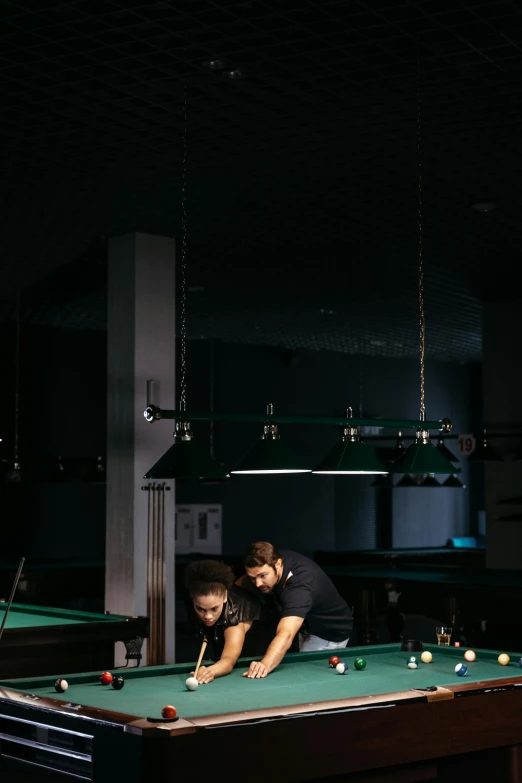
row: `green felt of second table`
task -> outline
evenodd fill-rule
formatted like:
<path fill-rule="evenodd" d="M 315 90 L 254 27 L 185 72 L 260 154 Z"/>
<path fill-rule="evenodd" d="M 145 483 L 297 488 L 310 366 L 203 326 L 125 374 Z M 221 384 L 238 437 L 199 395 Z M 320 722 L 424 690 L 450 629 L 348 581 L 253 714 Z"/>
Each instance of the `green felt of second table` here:
<path fill-rule="evenodd" d="M 497 660 L 499 652 L 476 650 L 477 661 L 469 663 L 464 660 L 464 649 L 424 644 L 423 649 L 432 652 L 433 662 L 426 664 L 420 660 L 420 653 L 401 652 L 397 644 L 350 648 L 335 652 L 349 667 L 348 674 L 340 675 L 327 664 L 332 652 L 290 654 L 267 678 L 251 680 L 243 676 L 249 661 L 241 660 L 231 674 L 199 687 L 195 692 L 186 691 L 185 682 L 194 667 L 186 664 L 140 668 L 120 671 L 125 680 L 124 688 L 119 691 L 99 683 L 99 672 L 67 676 L 64 672 L 56 672 L 57 676 L 66 676 L 70 687 L 65 694 L 57 694 L 54 688 L 54 677 L 4 681 L 1 685 L 15 690 L 29 691 L 37 697 L 58 699 L 104 710 L 143 717 L 160 717 L 163 706 L 170 704 L 176 707 L 179 716 L 188 719 L 215 714 L 238 713 L 255 710 L 321 702 L 427 688 L 431 686 L 445 686 L 521 676 L 520 654 L 511 653 L 511 665 L 501 666 Z M 356 671 L 352 665 L 356 657 L 363 657 L 367 664 L 364 670 Z M 456 674 L 455 665 L 465 662 L 469 671 L 464 678 Z M 411 654 L 418 658 L 418 669 L 408 669 L 407 662 Z"/>
<path fill-rule="evenodd" d="M 122 621 L 128 619 L 124 616 L 89 612 L 75 610 L 69 610 L 13 603 L 11 606 L 4 629 L 30 628 L 69 625 L 73 624 Z M 2 623 L 7 607 L 7 602 L 0 602 L 0 626 Z"/>

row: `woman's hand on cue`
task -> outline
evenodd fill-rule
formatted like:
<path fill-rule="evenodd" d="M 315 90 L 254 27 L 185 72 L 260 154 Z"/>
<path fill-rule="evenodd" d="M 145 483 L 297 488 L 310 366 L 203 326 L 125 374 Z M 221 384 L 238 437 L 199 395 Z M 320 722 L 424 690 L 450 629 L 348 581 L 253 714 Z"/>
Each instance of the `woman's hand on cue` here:
<path fill-rule="evenodd" d="M 198 671 L 197 678 L 198 683 L 202 684 L 211 683 L 214 679 L 214 675 L 211 669 L 201 666 Z M 194 677 L 195 676 L 194 672 L 191 672 L 191 676 Z"/>

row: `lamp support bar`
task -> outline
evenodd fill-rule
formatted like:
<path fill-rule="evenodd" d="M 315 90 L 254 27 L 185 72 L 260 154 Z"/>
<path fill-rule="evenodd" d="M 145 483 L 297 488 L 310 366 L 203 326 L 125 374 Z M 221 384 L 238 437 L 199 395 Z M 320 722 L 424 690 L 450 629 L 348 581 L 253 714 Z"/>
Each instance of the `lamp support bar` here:
<path fill-rule="evenodd" d="M 161 409 L 155 406 L 149 406 L 144 412 L 144 416 L 147 421 L 152 422 L 162 419 L 197 421 L 223 421 L 239 423 L 259 423 L 263 424 L 269 421 L 276 424 L 325 425 L 342 427 L 371 426 L 398 429 L 413 429 L 418 430 L 421 424 L 418 420 L 333 417 L 287 415 L 273 414 L 256 414 L 224 413 L 209 411 L 193 411 Z M 449 419 L 443 419 L 439 421 L 422 421 L 422 428 L 447 432 L 451 431 L 451 423 Z"/>

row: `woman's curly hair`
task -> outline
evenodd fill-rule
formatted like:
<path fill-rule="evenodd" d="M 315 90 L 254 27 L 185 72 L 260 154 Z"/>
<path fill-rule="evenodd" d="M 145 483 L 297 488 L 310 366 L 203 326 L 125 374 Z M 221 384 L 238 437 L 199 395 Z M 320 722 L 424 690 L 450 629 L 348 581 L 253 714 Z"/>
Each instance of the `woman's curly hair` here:
<path fill-rule="evenodd" d="M 191 596 L 216 594 L 223 595 L 234 584 L 235 576 L 231 567 L 221 562 L 213 560 L 201 560 L 190 563 L 187 567 L 185 573 L 185 584 Z"/>

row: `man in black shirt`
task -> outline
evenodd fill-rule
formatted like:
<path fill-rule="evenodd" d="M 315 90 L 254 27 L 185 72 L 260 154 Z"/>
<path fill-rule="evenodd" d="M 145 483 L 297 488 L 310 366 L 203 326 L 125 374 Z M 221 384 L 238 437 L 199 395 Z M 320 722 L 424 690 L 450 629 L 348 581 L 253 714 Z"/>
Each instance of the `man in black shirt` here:
<path fill-rule="evenodd" d="M 275 636 L 260 662 L 252 662 L 244 676 L 251 678 L 262 678 L 275 669 L 291 646 L 294 636 L 299 633 L 299 651 L 334 650 L 346 647 L 353 624 L 352 614 L 347 604 L 341 597 L 330 579 L 316 563 L 304 556 L 289 550 L 278 551 L 269 542 L 254 542 L 246 551 L 243 559 L 247 577 L 255 588 L 264 594 L 272 593 L 281 610 L 281 616 Z"/>

